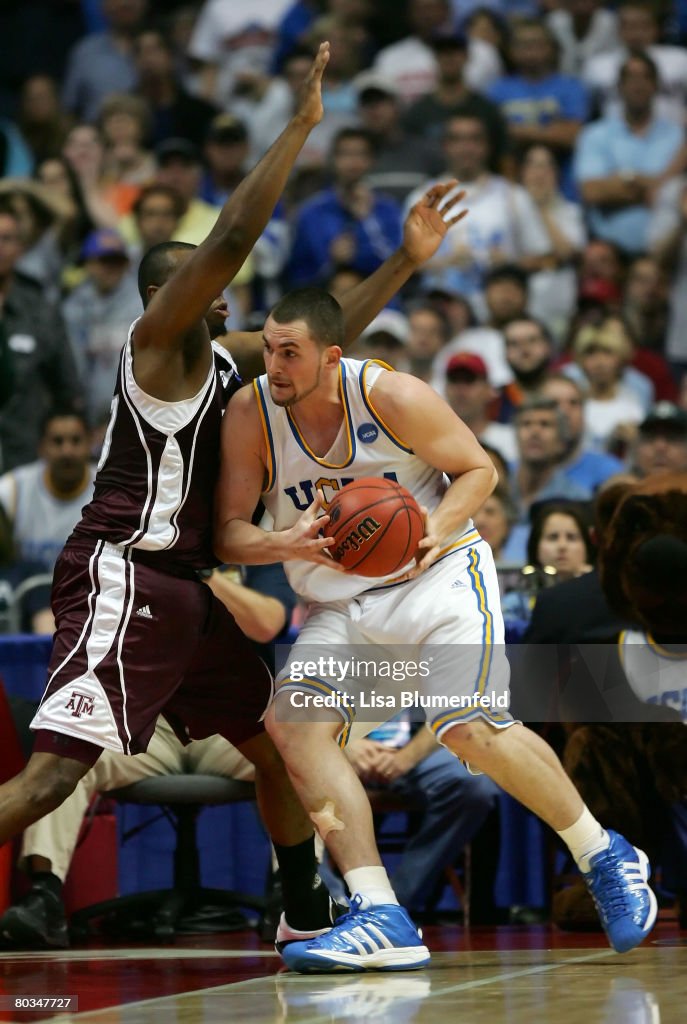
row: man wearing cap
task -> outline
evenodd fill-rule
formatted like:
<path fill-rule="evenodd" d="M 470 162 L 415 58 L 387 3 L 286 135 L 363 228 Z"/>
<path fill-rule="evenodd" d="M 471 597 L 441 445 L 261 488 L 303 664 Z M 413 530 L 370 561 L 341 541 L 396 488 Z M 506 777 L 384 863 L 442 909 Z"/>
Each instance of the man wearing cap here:
<path fill-rule="evenodd" d="M 479 441 L 496 449 L 507 463 L 513 463 L 517 457 L 517 447 L 513 425 L 491 421 L 488 414 L 489 407 L 496 397 L 496 392 L 488 380 L 487 366 L 481 356 L 473 352 L 461 351 L 451 356 L 446 367 L 445 397 L 449 405 L 477 437 Z"/>
<path fill-rule="evenodd" d="M 68 333 L 86 388 L 88 412 L 94 425 L 108 417 L 121 348 L 121 340 L 131 323 L 143 310 L 124 241 L 115 231 L 104 229 L 88 234 L 81 251 L 81 257 L 86 273 L 85 281 L 78 285 L 61 305 Z"/>
<path fill-rule="evenodd" d="M 410 134 L 401 124 L 401 109 L 395 84 L 371 70 L 357 76 L 353 82 L 358 97 L 358 112 L 361 123 L 373 140 L 375 153 L 374 161 L 367 179 L 370 187 L 383 191 L 400 202 L 413 190 L 429 177 L 439 174 L 443 165 L 438 147 L 420 137 L 415 133 Z"/>
<path fill-rule="evenodd" d="M 671 402 L 663 401 L 654 405 L 640 426 L 634 448 L 633 462 L 635 470 L 642 479 L 654 473 L 667 471 L 678 472 L 687 471 L 687 413 Z"/>

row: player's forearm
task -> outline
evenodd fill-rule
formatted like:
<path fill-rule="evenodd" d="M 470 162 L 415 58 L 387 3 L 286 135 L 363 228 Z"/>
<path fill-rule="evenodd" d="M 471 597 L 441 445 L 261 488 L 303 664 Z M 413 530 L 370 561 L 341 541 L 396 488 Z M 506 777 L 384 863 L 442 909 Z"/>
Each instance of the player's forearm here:
<path fill-rule="evenodd" d="M 345 346 L 352 345 L 362 332 L 418 268 L 418 264 L 407 254 L 402 245 L 371 275 L 340 298 L 345 320 Z"/>
<path fill-rule="evenodd" d="M 431 515 L 432 533 L 442 541 L 446 539 L 466 522 L 477 511 L 492 492 L 498 481 L 498 475 L 492 466 L 480 466 L 463 473 L 450 485 L 437 508 Z"/>
<path fill-rule="evenodd" d="M 280 532 L 267 531 L 242 519 L 233 518 L 226 521 L 217 530 L 215 540 L 215 554 L 223 562 L 230 564 L 260 565 L 283 561 L 286 558 Z"/>
<path fill-rule="evenodd" d="M 217 569 L 207 582 L 214 594 L 225 606 L 233 616 L 241 630 L 251 639 L 260 643 L 270 643 L 280 632 L 286 623 L 286 613 L 283 604 L 274 597 L 264 594 L 236 582 Z"/>
<path fill-rule="evenodd" d="M 222 209 L 208 240 L 217 241 L 221 239 L 233 248 L 239 247 L 247 256 L 264 228 L 285 186 L 292 168 L 313 126 L 300 115 L 295 115 L 279 137 L 232 194 Z"/>

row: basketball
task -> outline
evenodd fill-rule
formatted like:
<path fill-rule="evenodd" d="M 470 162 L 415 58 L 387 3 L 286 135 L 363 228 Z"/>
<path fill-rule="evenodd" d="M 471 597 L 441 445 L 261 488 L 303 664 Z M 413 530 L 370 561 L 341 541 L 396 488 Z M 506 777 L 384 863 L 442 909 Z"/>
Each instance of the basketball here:
<path fill-rule="evenodd" d="M 409 491 L 396 482 L 385 478 L 367 477 L 349 483 L 339 491 L 327 510 L 331 519 L 324 529 L 324 536 L 333 537 L 336 543 L 328 549 L 333 558 L 350 572 L 367 577 L 380 577 L 398 572 L 414 557 L 419 542 L 424 535 L 424 519 L 417 503 Z"/>

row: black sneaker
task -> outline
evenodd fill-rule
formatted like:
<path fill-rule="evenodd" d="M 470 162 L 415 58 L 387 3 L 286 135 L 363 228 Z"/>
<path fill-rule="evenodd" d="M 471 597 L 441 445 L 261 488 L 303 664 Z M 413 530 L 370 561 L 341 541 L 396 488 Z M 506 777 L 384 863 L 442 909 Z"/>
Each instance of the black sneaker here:
<path fill-rule="evenodd" d="M 5 948 L 40 949 L 69 948 L 69 938 L 64 906 L 60 898 L 48 889 L 35 884 L 28 894 L 8 909 L 0 919 L 0 942 Z"/>

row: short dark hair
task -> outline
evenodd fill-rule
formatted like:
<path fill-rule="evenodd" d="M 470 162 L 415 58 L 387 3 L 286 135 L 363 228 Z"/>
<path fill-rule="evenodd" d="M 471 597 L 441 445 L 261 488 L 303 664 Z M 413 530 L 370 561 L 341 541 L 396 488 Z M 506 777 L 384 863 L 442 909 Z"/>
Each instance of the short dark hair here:
<path fill-rule="evenodd" d="M 345 328 L 342 309 L 339 303 L 329 292 L 317 287 L 305 287 L 290 292 L 281 298 L 271 310 L 270 315 L 274 321 L 282 324 L 302 320 L 306 323 L 313 339 L 320 347 L 327 347 L 333 345 L 343 347 L 345 336 Z"/>
<path fill-rule="evenodd" d="M 176 264 L 171 258 L 172 253 L 179 250 L 192 250 L 198 247 L 192 244 L 173 240 L 168 242 L 163 242 L 151 247 L 142 258 L 138 271 L 138 288 L 144 307 L 148 304 L 147 290 L 152 285 L 162 286 L 172 275 L 176 269 Z"/>
<path fill-rule="evenodd" d="M 84 411 L 68 404 L 67 405 L 53 406 L 46 412 L 41 421 L 40 434 L 41 438 L 45 437 L 49 426 L 55 419 L 70 418 L 78 419 L 87 434 L 90 432 L 91 428 L 89 419 Z"/>
<path fill-rule="evenodd" d="M 372 136 L 366 129 L 353 126 L 349 126 L 341 129 L 336 133 L 332 142 L 330 151 L 332 155 L 336 155 L 341 143 L 350 140 L 361 140 L 365 142 L 371 154 L 374 152 L 374 142 Z"/>
<path fill-rule="evenodd" d="M 526 292 L 528 285 L 528 275 L 523 269 L 515 264 L 504 263 L 499 265 L 488 271 L 484 283 L 484 289 L 488 288 L 492 284 L 504 281 L 511 281 L 515 283 L 520 287 L 522 291 Z"/>
<path fill-rule="evenodd" d="M 132 208 L 132 212 L 137 219 L 140 216 L 142 208 L 148 198 L 156 196 L 162 196 L 170 200 L 173 206 L 176 217 L 179 219 L 183 216 L 184 210 L 184 201 L 180 194 L 177 190 L 170 186 L 162 184 L 154 183 L 143 187 L 133 204 Z"/>
<path fill-rule="evenodd" d="M 658 85 L 659 79 L 659 72 L 658 65 L 649 54 L 642 50 L 633 49 L 628 55 L 623 62 L 619 70 L 618 80 L 621 84 L 626 76 L 630 65 L 638 62 L 644 64 L 645 68 L 649 73 L 654 83 Z"/>

